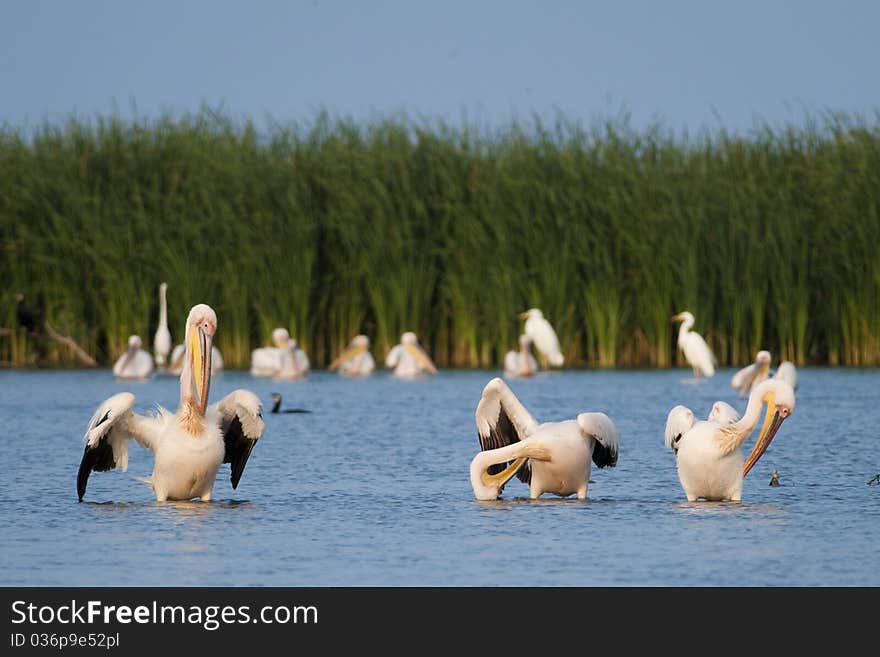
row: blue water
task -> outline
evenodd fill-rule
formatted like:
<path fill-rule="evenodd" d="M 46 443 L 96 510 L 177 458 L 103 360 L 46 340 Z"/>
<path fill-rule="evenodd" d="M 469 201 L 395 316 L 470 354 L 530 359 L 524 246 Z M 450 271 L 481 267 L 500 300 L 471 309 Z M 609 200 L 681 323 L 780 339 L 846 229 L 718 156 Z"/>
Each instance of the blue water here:
<path fill-rule="evenodd" d="M 214 400 L 238 387 L 250 388 L 265 401 L 266 432 L 253 453 L 236 492 L 230 486 L 228 464 L 222 467 L 211 503 L 155 503 L 150 490 L 133 477 L 151 473 L 152 456 L 132 442 L 129 472 L 92 473 L 84 503 L 77 503 L 75 483 L 85 426 L 98 403 L 115 392 L 130 390 L 137 396 L 135 411 L 145 412 L 158 403 L 176 409 L 178 381 L 167 376 L 140 383 L 117 383 L 108 371 L 0 372 L 0 416 L 5 427 L 0 443 L 0 585 L 212 585 L 441 585 L 880 585 L 880 487 L 866 484 L 880 469 L 880 374 L 878 370 L 800 369 L 796 410 L 746 481 L 742 503 L 686 503 L 672 457 L 662 444 L 666 413 L 680 402 L 704 416 L 717 398 L 745 408 L 729 384 L 732 371 L 723 370 L 707 383 L 689 382 L 690 370 L 557 372 L 508 383 L 539 421 L 570 418 L 587 409 L 607 412 L 620 430 L 619 466 L 593 471 L 587 502 L 551 497 L 529 502 L 527 486 L 514 479 L 505 488 L 505 499 L 490 503 L 474 501 L 468 478 L 468 464 L 478 448 L 473 414 L 483 386 L 497 371 L 445 371 L 425 381 L 398 381 L 381 371 L 362 381 L 316 371 L 305 381 L 280 383 L 229 370 L 216 378 L 211 390 Z M 310 408 L 311 414 L 269 415 L 271 391 L 282 392 L 284 407 Z M 774 468 L 780 472 L 780 487 L 767 485 Z"/>

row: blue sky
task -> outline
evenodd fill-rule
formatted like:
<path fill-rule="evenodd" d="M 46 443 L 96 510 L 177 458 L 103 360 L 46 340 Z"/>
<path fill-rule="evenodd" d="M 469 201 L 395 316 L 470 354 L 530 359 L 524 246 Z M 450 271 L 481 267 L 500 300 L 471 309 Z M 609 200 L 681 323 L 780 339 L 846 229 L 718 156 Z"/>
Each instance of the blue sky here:
<path fill-rule="evenodd" d="M 194 111 L 204 102 L 233 116 L 285 121 L 308 119 L 319 109 L 361 120 L 397 113 L 500 126 L 513 117 L 563 115 L 586 122 L 627 112 L 638 129 L 657 119 L 676 130 L 723 127 L 736 131 L 749 129 L 758 117 L 773 124 L 802 121 L 805 113 L 833 109 L 872 115 L 880 106 L 880 2 L 745 0 L 726 2 L 622 0 L 612 2 L 435 0 L 431 1 L 253 0 L 247 2 L 164 0 L 1 0 L 0 5 L 0 121 L 21 127 L 78 116 L 117 113 L 125 117 Z"/>

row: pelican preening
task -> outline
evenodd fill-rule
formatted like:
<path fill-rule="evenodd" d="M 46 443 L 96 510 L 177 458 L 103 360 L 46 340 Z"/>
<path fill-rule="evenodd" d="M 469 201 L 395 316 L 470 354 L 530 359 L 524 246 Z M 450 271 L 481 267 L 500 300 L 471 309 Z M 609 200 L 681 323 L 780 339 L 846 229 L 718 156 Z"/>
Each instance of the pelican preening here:
<path fill-rule="evenodd" d="M 678 444 L 683 434 L 690 430 L 696 421 L 694 414 L 690 409 L 682 405 L 677 405 L 668 413 L 665 434 L 665 446 L 677 454 L 678 450 Z M 740 419 L 739 413 L 730 405 L 722 401 L 717 401 L 713 405 L 708 416 L 708 420 L 723 425 L 732 424 Z"/>
<path fill-rule="evenodd" d="M 393 347 L 386 357 L 385 362 L 386 367 L 393 368 L 393 376 L 400 378 L 414 378 L 426 373 L 431 374 L 437 374 L 437 369 L 432 360 L 421 346 L 415 333 L 411 332 L 404 332 L 401 337 L 401 343 Z"/>
<path fill-rule="evenodd" d="M 118 358 L 113 367 L 113 372 L 116 377 L 122 379 L 144 379 L 149 378 L 153 371 L 154 365 L 152 356 L 146 351 L 142 349 L 142 339 L 137 335 L 130 335 L 128 342 L 127 350 Z"/>
<path fill-rule="evenodd" d="M 369 339 L 366 335 L 360 334 L 355 336 L 349 344 L 338 357 L 331 362 L 328 369 L 333 370 L 338 370 L 340 374 L 351 376 L 365 376 L 371 374 L 375 368 L 375 361 L 369 350 Z"/>
<path fill-rule="evenodd" d="M 475 497 L 480 500 L 495 500 L 507 482 L 515 475 L 530 487 L 530 497 L 534 499 L 545 493 L 567 496 L 574 494 L 585 500 L 590 480 L 591 460 L 599 467 L 615 466 L 618 458 L 618 432 L 610 418 L 602 412 L 580 413 L 576 419 L 538 424 L 501 378 L 494 378 L 484 388 L 475 416 L 481 450 L 473 459 L 470 466 L 470 477 Z"/>
<path fill-rule="evenodd" d="M 797 375 L 795 365 L 789 361 L 782 361 L 774 373 L 770 371 L 771 356 L 769 351 L 763 350 L 758 352 L 754 363 L 738 371 L 731 380 L 731 385 L 739 390 L 739 396 L 743 397 L 747 392 L 769 377 L 786 381 L 794 390 L 797 386 Z"/>
<path fill-rule="evenodd" d="M 159 323 L 154 336 L 153 347 L 156 365 L 160 368 L 164 368 L 172 348 L 172 339 L 167 320 L 167 308 L 166 299 L 167 283 L 161 282 L 159 289 Z"/>
<path fill-rule="evenodd" d="M 199 499 L 203 501 L 210 500 L 217 473 L 222 463 L 231 463 L 231 485 L 236 488 L 253 447 L 264 431 L 260 400 L 248 390 L 236 390 L 211 407 L 207 406 L 211 379 L 211 347 L 217 324 L 214 310 L 203 303 L 191 308 L 186 324 L 185 355 L 180 378 L 180 405 L 176 414 L 160 407 L 156 415 L 143 416 L 133 413 L 134 395 L 125 392 L 112 396 L 100 405 L 88 425 L 85 446 L 77 478 L 77 490 L 80 501 L 84 496 L 91 471 L 105 471 L 117 468 L 128 469 L 128 440 L 133 437 L 141 446 L 151 450 L 154 456 L 154 469 L 149 481 L 158 501 Z"/>
<path fill-rule="evenodd" d="M 792 387 L 780 379 L 768 379 L 751 390 L 747 407 L 741 419 L 729 424 L 712 421 L 696 421 L 682 431 L 677 440 L 670 440 L 670 434 L 686 425 L 677 414 L 679 425 L 670 430 L 671 412 L 667 422 L 666 445 L 677 449 L 676 462 L 680 481 L 689 502 L 699 499 L 740 501 L 742 496 L 743 479 L 766 450 L 782 423 L 794 411 L 795 397 Z M 762 409 L 766 405 L 767 409 L 762 427 L 748 458 L 744 461 L 740 448 L 758 424 Z"/>
<path fill-rule="evenodd" d="M 714 376 L 717 360 L 701 335 L 689 330 L 693 327 L 695 320 L 694 315 L 686 310 L 672 317 L 673 321 L 681 321 L 678 337 L 678 346 L 682 351 L 686 360 L 692 368 L 694 374 L 694 378 L 699 379 L 701 375 L 708 377 Z"/>
<path fill-rule="evenodd" d="M 532 338 L 524 334 L 519 337 L 520 350 L 516 351 L 508 351 L 505 356 L 504 363 L 504 374 L 508 377 L 526 377 L 534 375 L 538 369 L 537 363 L 534 357 L 531 353 Z"/>
<path fill-rule="evenodd" d="M 531 338 L 541 357 L 542 364 L 546 369 L 547 363 L 557 367 L 562 365 L 564 361 L 557 336 L 552 326 L 544 317 L 542 311 L 536 308 L 532 308 L 520 314 L 520 318 L 526 318 L 524 333 Z"/>

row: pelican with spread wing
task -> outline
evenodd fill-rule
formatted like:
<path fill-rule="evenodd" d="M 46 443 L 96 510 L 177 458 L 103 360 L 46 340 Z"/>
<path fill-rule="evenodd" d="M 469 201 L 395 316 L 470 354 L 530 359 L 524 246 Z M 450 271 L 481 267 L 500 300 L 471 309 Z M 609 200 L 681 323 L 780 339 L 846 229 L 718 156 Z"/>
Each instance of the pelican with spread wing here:
<path fill-rule="evenodd" d="M 475 415 L 481 451 L 473 459 L 470 466 L 470 477 L 475 496 L 480 500 L 496 500 L 506 483 L 515 475 L 530 487 L 530 498 L 535 499 L 546 492 L 565 497 L 574 494 L 580 499 L 586 499 L 592 462 L 601 468 L 616 466 L 618 458 L 618 432 L 612 420 L 604 413 L 592 412 L 579 414 L 575 419 L 539 424 L 501 378 L 494 378 L 485 387 Z"/>
<path fill-rule="evenodd" d="M 128 467 L 128 443 L 132 438 L 154 454 L 154 469 L 149 481 L 158 501 L 199 499 L 203 501 L 210 500 L 216 476 L 222 464 L 231 463 L 231 484 L 236 489 L 252 450 L 264 430 L 261 404 L 257 396 L 246 390 L 237 389 L 209 408 L 208 399 L 211 380 L 211 347 L 217 324 L 216 312 L 204 303 L 191 308 L 186 324 L 185 353 L 180 379 L 180 406 L 175 414 L 161 407 L 155 415 L 144 416 L 133 413 L 134 395 L 125 392 L 114 395 L 100 405 L 88 425 L 85 446 L 77 477 L 77 490 L 80 502 L 84 496 L 90 473 Z"/>

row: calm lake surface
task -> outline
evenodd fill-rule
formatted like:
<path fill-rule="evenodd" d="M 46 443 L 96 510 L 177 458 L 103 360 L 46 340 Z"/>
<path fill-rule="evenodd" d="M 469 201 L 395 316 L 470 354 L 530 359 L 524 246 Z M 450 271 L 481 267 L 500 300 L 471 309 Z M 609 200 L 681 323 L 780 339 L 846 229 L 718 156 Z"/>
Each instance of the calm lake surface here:
<path fill-rule="evenodd" d="M 551 497 L 529 502 L 527 486 L 513 479 L 499 502 L 475 502 L 467 470 L 478 445 L 473 415 L 483 387 L 497 371 L 444 371 L 429 380 L 399 381 L 382 372 L 360 381 L 321 371 L 300 382 L 276 382 L 229 370 L 213 380 L 212 402 L 238 387 L 251 389 L 264 401 L 265 434 L 255 448 L 236 492 L 231 489 L 228 465 L 222 466 L 211 503 L 155 503 L 150 490 L 133 477 L 150 475 L 153 456 L 131 441 L 129 470 L 92 474 L 84 503 L 78 503 L 75 484 L 85 426 L 99 402 L 124 389 L 136 394 L 135 411 L 146 412 L 157 403 L 175 409 L 180 388 L 176 378 L 157 376 L 145 383 L 117 382 L 109 371 L 0 371 L 0 418 L 7 429 L 0 440 L 0 544 L 2 585 L 277 586 L 619 585 L 720 586 L 747 585 L 880 585 L 880 487 L 866 484 L 880 469 L 880 369 L 801 369 L 795 411 L 746 481 L 742 503 L 686 503 L 671 455 L 663 446 L 664 418 L 671 407 L 682 402 L 704 418 L 714 400 L 726 400 L 742 411 L 746 404 L 729 385 L 733 370 L 721 370 L 709 382 L 689 382 L 690 370 L 556 372 L 507 383 L 539 421 L 572 418 L 580 411 L 603 410 L 615 421 L 621 437 L 618 467 L 593 470 L 587 501 Z M 272 391 L 283 394 L 282 406 L 311 409 L 311 414 L 270 414 Z M 780 473 L 780 487 L 768 486 L 774 468 Z"/>

